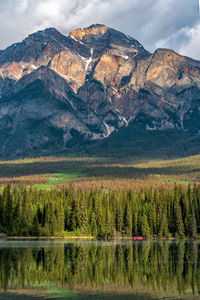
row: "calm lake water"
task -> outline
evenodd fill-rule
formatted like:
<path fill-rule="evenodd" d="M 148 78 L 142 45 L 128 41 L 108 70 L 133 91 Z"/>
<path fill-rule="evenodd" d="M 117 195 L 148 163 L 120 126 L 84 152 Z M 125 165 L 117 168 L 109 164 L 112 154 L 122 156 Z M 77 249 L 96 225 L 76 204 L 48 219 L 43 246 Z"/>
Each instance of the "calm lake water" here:
<path fill-rule="evenodd" d="M 113 299 L 117 300 L 128 299 L 200 299 L 200 242 L 178 242 L 118 241 L 106 242 L 84 241 L 0 241 L 0 299 L 79 299 Z"/>

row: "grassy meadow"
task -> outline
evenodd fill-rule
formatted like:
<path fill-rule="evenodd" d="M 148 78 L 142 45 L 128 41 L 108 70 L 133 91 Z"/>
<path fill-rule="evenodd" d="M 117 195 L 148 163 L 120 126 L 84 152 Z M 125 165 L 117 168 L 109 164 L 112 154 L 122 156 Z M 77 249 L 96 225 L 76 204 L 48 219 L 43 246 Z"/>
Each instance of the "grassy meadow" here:
<path fill-rule="evenodd" d="M 71 184 L 78 188 L 89 189 L 103 188 L 104 189 L 129 189 L 131 188 L 138 189 L 149 186 L 162 186 L 169 185 L 173 186 L 175 182 L 178 184 L 185 185 L 196 182 L 198 185 L 200 182 L 200 155 L 183 158 L 170 160 L 142 160 L 138 161 L 129 159 L 124 160 L 109 158 L 85 157 L 43 157 L 32 159 L 27 159 L 11 161 L 0 161 L 0 186 L 1 188 L 8 184 L 22 184 L 28 186 L 33 186 L 39 189 L 49 189 Z"/>

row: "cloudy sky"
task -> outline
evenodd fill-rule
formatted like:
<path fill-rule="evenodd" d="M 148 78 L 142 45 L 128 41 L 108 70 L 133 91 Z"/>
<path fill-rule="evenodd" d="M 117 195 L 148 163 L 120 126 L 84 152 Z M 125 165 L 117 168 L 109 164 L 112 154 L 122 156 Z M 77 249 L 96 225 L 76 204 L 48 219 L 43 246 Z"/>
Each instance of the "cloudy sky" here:
<path fill-rule="evenodd" d="M 20 41 L 30 33 L 42 29 L 49 27 L 55 27 L 65 34 L 74 29 L 80 27 L 86 27 L 95 23 L 102 23 L 112 27 L 132 36 L 138 40 L 150 51 L 154 51 L 156 48 L 161 47 L 174 49 L 180 53 L 200 60 L 200 23 L 199 0 L 0 0 L 0 49 L 3 49 L 12 43 Z"/>

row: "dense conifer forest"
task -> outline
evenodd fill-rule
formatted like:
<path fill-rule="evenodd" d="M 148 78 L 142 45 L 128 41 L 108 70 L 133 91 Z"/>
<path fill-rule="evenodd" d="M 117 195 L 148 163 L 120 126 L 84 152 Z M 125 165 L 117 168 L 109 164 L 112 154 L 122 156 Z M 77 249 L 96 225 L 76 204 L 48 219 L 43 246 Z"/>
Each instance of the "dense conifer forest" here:
<path fill-rule="evenodd" d="M 63 236 L 64 232 L 73 233 L 77 235 L 90 235 L 97 238 L 108 239 L 115 237 L 124 236 L 129 237 L 138 235 L 147 238 L 158 237 L 156 238 L 171 237 L 182 238 L 186 237 L 195 239 L 200 232 L 200 186 L 190 185 L 186 188 L 175 185 L 173 189 L 169 188 L 147 188 L 139 190 L 128 190 L 110 191 L 101 189 L 95 190 L 78 190 L 71 187 L 65 189 L 39 190 L 33 188 L 19 187 L 7 185 L 0 196 L 0 232 L 4 233 L 10 236 Z"/>

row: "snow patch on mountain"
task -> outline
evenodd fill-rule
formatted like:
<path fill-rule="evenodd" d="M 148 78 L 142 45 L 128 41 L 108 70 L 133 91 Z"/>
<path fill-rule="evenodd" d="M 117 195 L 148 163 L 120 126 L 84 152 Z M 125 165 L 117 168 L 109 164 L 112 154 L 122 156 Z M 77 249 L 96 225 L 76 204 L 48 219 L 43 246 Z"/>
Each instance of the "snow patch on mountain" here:
<path fill-rule="evenodd" d="M 31 65 L 32 69 L 36 70 L 38 68 L 33 64 Z"/>
<path fill-rule="evenodd" d="M 90 52 L 91 56 L 89 58 L 86 62 L 85 71 L 87 71 L 92 61 L 93 57 L 94 49 L 92 48 L 91 47 Z"/>
<path fill-rule="evenodd" d="M 109 126 L 103 121 L 104 126 L 106 127 L 107 133 L 103 135 L 105 136 L 103 137 L 108 137 L 114 130 L 114 128 Z"/>
<path fill-rule="evenodd" d="M 128 122 L 123 116 L 119 116 L 120 120 L 123 120 L 125 124 L 126 128 L 128 126 Z"/>

